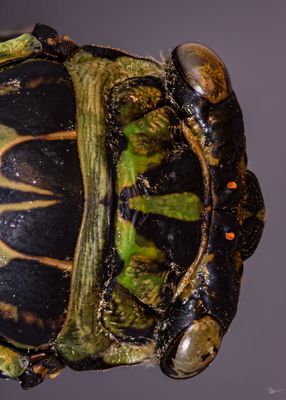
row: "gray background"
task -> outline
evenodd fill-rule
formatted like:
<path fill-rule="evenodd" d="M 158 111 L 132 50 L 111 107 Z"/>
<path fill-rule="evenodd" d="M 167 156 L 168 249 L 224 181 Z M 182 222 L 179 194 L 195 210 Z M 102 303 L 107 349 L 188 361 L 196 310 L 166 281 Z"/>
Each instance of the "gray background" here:
<path fill-rule="evenodd" d="M 67 370 L 54 381 L 47 381 L 31 391 L 22 392 L 16 382 L 0 381 L 0 399 L 80 399 L 142 399 L 147 400 L 168 399 L 216 400 L 221 399 L 246 400 L 286 399 L 285 348 L 285 330 L 286 326 L 285 305 L 285 228 L 285 154 L 286 134 L 285 130 L 286 48 L 286 2 L 277 0 L 235 1 L 231 0 L 145 1 L 129 0 L 57 1 L 1 0 L 0 30 L 42 22 L 52 25 L 62 34 L 66 33 L 80 44 L 93 43 L 118 47 L 137 54 L 159 57 L 161 49 L 165 54 L 179 43 L 190 40 L 203 42 L 220 54 L 227 66 L 243 110 L 247 136 L 249 166 L 258 176 L 264 193 L 267 210 L 267 224 L 261 244 L 253 257 L 246 262 L 238 313 L 214 363 L 198 377 L 184 381 L 173 381 L 162 375 L 158 368 L 144 367 L 120 368 L 105 372 L 86 372 L 78 373 Z"/>

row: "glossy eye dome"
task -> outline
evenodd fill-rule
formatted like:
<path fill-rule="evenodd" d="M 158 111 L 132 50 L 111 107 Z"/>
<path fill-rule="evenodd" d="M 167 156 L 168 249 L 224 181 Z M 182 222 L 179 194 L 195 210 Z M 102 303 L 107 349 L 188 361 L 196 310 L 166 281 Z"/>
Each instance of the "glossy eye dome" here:
<path fill-rule="evenodd" d="M 222 332 L 219 324 L 216 320 L 209 316 L 205 316 L 199 320 L 195 321 L 190 327 L 184 329 L 181 333 L 171 344 L 165 353 L 161 361 L 160 366 L 162 370 L 167 376 L 178 379 L 182 379 L 189 378 L 199 373 L 204 369 L 212 362 L 216 355 L 220 346 L 222 338 Z"/>
<path fill-rule="evenodd" d="M 182 74 L 186 82 L 198 93 L 209 101 L 214 104 L 218 103 L 226 99 L 230 92 L 230 82 L 228 73 L 221 59 L 210 49 L 202 44 L 189 42 L 191 43 L 185 43 L 179 46 L 174 50 L 172 55 L 176 66 Z"/>

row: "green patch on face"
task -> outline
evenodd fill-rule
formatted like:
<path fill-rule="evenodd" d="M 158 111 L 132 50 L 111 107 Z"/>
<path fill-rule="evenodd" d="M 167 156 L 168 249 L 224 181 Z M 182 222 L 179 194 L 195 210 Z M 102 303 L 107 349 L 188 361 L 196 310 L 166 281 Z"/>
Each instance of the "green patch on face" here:
<path fill-rule="evenodd" d="M 131 257 L 131 258 L 123 273 L 119 277 L 119 281 L 126 287 L 143 303 L 154 307 L 161 302 L 162 289 L 166 275 L 166 271 L 162 268 L 162 264 L 156 260 L 150 259 L 148 255 L 136 254 Z"/>
<path fill-rule="evenodd" d="M 124 220 L 118 211 L 116 222 L 116 246 L 119 254 L 124 263 L 123 268 L 116 280 L 141 302 L 153 308 L 160 307 L 163 301 L 163 290 L 167 275 L 164 255 L 153 242 L 147 240 L 137 233 L 131 222 Z M 122 129 L 127 141 L 127 148 L 121 154 L 117 169 L 117 193 L 121 192 L 124 187 L 129 187 L 135 184 L 139 175 L 158 166 L 170 151 L 171 133 L 172 126 L 174 126 L 173 115 L 168 107 L 163 107 L 149 112 L 140 118 L 128 124 Z M 129 208 L 147 214 L 152 213 L 189 222 L 198 221 L 201 215 L 202 207 L 201 201 L 196 194 L 184 192 L 186 193 L 176 193 L 159 196 L 140 196 L 129 198 Z"/>
<path fill-rule="evenodd" d="M 134 185 L 138 175 L 143 173 L 149 169 L 158 166 L 165 156 L 168 150 L 168 145 L 171 139 L 170 134 L 170 110 L 168 107 L 164 107 L 157 110 L 152 111 L 145 115 L 141 118 L 127 125 L 123 130 L 124 134 L 127 139 L 128 143 L 127 149 L 122 152 L 118 166 L 118 194 L 123 187 Z"/>
<path fill-rule="evenodd" d="M 146 255 L 148 250 L 148 257 L 153 260 L 157 260 L 159 261 L 163 260 L 163 254 L 152 242 L 147 240 L 136 232 L 136 230 L 130 221 L 125 220 L 121 217 L 118 217 L 117 231 L 118 235 L 116 237 L 116 246 L 118 250 L 120 257 L 124 260 L 129 261 L 133 255 L 138 254 Z"/>
<path fill-rule="evenodd" d="M 199 221 L 202 209 L 202 204 L 200 198 L 196 195 L 192 193 L 185 192 L 183 193 L 176 193 L 168 194 L 160 196 L 140 196 L 129 199 L 129 204 L 130 208 L 148 214 L 148 213 L 157 214 L 163 215 L 170 218 L 174 218 L 179 220 L 192 222 L 193 221 Z"/>
<path fill-rule="evenodd" d="M 19 59 L 28 57 L 33 54 L 42 51 L 42 46 L 39 40 L 38 40 L 31 34 L 27 33 L 20 36 L 10 40 L 0 43 L 0 64 L 4 63 L 11 60 Z"/>
<path fill-rule="evenodd" d="M 164 256 L 160 249 L 155 246 L 153 242 L 147 240 L 137 233 L 132 223 L 121 218 L 118 218 L 116 241 L 116 245 L 120 256 L 124 262 L 124 266 L 117 279 L 118 282 L 128 290 L 143 303 L 152 306 L 156 306 L 162 301 L 161 294 L 162 289 L 167 272 L 163 267 Z"/>

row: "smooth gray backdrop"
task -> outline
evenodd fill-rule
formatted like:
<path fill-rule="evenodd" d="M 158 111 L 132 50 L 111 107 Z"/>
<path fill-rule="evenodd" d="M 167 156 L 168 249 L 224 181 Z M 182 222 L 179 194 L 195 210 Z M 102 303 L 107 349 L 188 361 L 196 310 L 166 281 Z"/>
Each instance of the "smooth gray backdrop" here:
<path fill-rule="evenodd" d="M 31 26 L 38 21 L 49 24 L 57 29 L 62 34 L 66 33 L 80 44 L 92 43 L 122 48 L 136 54 L 160 57 L 160 49 L 165 54 L 179 43 L 187 41 L 200 41 L 212 47 L 226 63 L 243 111 L 247 137 L 249 166 L 259 177 L 267 208 L 267 224 L 261 244 L 253 257 L 246 262 L 238 313 L 215 361 L 207 370 L 192 380 L 176 381 L 166 378 L 158 368 L 134 367 L 116 369 L 106 372 L 86 372 L 78 373 L 67 370 L 54 381 L 48 380 L 38 387 L 27 392 L 22 391 L 15 381 L 0 381 L 0 399 L 83 400 L 97 399 L 138 400 L 176 399 L 207 400 L 247 400 L 286 399 L 285 342 L 286 317 L 285 308 L 286 267 L 285 258 L 286 245 L 285 236 L 286 225 L 285 212 L 285 162 L 286 140 L 285 122 L 286 82 L 286 2 L 282 0 L 174 0 L 170 1 L 130 0 L 56 0 L 43 1 L 29 0 L 0 0 L 0 30 L 16 27 Z"/>

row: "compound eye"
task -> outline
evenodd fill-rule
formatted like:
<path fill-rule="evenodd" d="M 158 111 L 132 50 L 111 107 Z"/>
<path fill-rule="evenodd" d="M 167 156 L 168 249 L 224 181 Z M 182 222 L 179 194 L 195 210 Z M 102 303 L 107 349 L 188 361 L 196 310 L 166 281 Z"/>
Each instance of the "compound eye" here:
<path fill-rule="evenodd" d="M 184 43 L 176 48 L 173 53 L 173 57 L 181 72 L 186 82 L 198 93 L 209 101 L 214 104 L 218 103 L 226 99 L 230 92 L 230 83 L 228 73 L 222 61 L 217 54 L 207 47 L 201 44 L 189 42 L 191 43 Z"/>
<path fill-rule="evenodd" d="M 222 336 L 221 328 L 218 322 L 210 316 L 206 316 L 194 322 L 190 327 L 184 329 L 181 333 L 171 344 L 165 353 L 161 361 L 160 366 L 163 372 L 171 378 L 180 379 L 189 378 L 199 373 L 211 363 L 215 357 L 221 344 Z"/>

